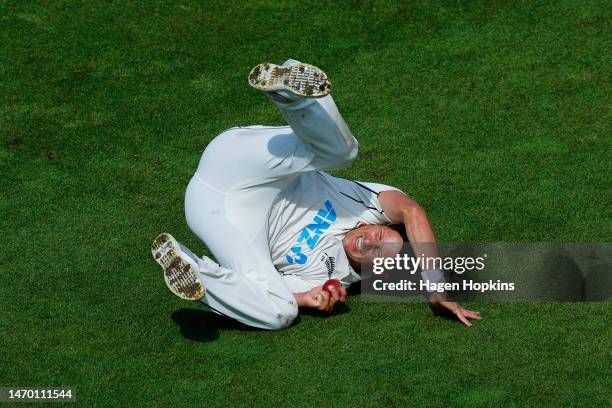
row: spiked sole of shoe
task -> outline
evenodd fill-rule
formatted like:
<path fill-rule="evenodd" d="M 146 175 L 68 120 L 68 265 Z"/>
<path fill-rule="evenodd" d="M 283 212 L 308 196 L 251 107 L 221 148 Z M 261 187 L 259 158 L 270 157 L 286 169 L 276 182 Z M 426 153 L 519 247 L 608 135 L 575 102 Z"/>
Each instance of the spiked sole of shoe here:
<path fill-rule="evenodd" d="M 178 243 L 171 234 L 162 233 L 154 240 L 151 248 L 152 256 L 162 268 L 164 272 L 164 279 L 168 288 L 172 293 L 181 298 L 187 300 L 200 300 L 205 294 L 204 286 L 199 276 L 199 271 L 194 268 L 191 263 L 183 259 L 180 254 L 180 248 Z"/>
<path fill-rule="evenodd" d="M 282 90 L 288 91 L 299 96 L 316 98 L 325 96 L 329 94 L 331 90 L 331 83 L 326 74 L 318 68 L 309 64 L 300 63 L 285 67 L 269 63 L 264 63 L 256 66 L 251 70 L 248 79 L 250 85 L 258 90 L 266 92 Z"/>

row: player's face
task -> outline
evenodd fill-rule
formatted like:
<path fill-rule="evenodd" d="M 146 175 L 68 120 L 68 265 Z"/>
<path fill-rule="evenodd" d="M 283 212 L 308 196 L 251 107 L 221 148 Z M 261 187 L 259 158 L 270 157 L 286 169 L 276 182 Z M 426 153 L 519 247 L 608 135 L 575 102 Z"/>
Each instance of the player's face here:
<path fill-rule="evenodd" d="M 373 262 L 373 259 L 379 257 L 393 257 L 400 252 L 403 242 L 402 236 L 394 230 L 386 226 L 380 225 L 366 225 L 351 231 L 343 238 L 343 245 L 347 256 L 353 263 L 360 264 L 364 262 Z"/>

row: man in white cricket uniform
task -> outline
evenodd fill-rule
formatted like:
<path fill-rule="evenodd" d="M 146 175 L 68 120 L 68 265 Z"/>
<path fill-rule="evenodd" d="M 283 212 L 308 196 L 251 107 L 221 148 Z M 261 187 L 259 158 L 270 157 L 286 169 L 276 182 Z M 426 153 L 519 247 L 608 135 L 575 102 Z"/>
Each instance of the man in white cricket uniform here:
<path fill-rule="evenodd" d="M 289 60 L 281 66 L 262 64 L 251 70 L 250 83 L 273 99 L 290 126 L 253 126 L 232 128 L 217 136 L 206 148 L 185 194 L 185 213 L 188 226 L 205 244 L 216 258 L 216 263 L 207 257 L 198 257 L 167 233 L 157 236 L 152 248 L 153 255 L 164 270 L 166 283 L 172 292 L 184 299 L 199 300 L 215 311 L 254 327 L 276 329 L 289 327 L 298 314 L 298 306 L 328 311 L 345 300 L 347 287 L 361 278 L 353 268 L 370 256 L 392 256 L 400 249 L 402 238 L 396 231 L 380 226 L 407 219 L 395 214 L 390 219 L 384 209 L 395 213 L 395 203 L 383 208 L 378 195 L 386 191 L 386 201 L 409 199 L 395 188 L 379 184 L 359 182 L 333 177 L 324 171 L 348 166 L 357 156 L 358 143 L 342 118 L 329 92 L 329 82 L 325 74 L 314 66 Z M 338 279 L 344 288 L 330 293 L 322 290 L 321 285 L 329 278 Z M 410 240 L 428 237 L 410 230 L 413 223 L 424 223 L 420 220 L 407 220 L 406 227 Z M 469 318 L 478 318 L 477 313 L 442 305 Z M 369 226 L 357 230 L 362 223 Z"/>

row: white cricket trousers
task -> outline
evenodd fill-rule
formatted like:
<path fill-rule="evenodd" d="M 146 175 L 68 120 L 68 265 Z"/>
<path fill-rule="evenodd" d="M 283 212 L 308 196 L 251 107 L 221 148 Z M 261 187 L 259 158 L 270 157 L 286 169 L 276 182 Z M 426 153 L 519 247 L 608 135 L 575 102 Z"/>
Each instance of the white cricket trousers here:
<path fill-rule="evenodd" d="M 185 198 L 185 213 L 188 226 L 210 250 L 220 266 L 205 260 L 198 261 L 206 293 L 201 301 L 217 311 L 250 326 L 273 330 L 289 327 L 298 315 L 297 302 L 271 261 L 268 237 L 268 216 L 275 198 L 296 176 L 307 172 L 345 167 L 357 156 L 358 144 L 337 109 L 332 96 L 317 99 L 305 98 L 286 104 L 276 103 L 289 126 L 277 127 L 256 126 L 232 128 L 222 133 L 209 143 L 202 155 L 198 168 L 187 188 Z"/>

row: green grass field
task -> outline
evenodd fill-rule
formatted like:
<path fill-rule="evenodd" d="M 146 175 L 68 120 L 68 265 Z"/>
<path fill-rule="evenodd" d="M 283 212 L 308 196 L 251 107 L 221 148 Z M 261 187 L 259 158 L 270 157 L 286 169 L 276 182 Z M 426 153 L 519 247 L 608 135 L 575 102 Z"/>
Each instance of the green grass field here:
<path fill-rule="evenodd" d="M 508 406 L 599 407 L 612 405 L 612 324 L 610 303 L 560 303 L 468 304 L 485 317 L 471 329 L 432 315 L 425 304 L 368 303 L 350 296 L 346 311 L 328 317 L 306 314 L 289 331 L 269 332 L 248 329 L 170 295 L 148 250 L 156 234 L 167 230 L 201 254 L 207 250 L 187 228 L 183 214 L 183 193 L 205 146 L 218 132 L 236 125 L 284 123 L 275 107 L 245 83 L 250 67 L 263 61 L 281 62 L 290 57 L 318 65 L 331 75 L 336 103 L 361 144 L 360 159 L 335 175 L 396 185 L 425 206 L 441 242 L 498 241 L 602 242 L 612 240 L 611 62 L 610 7 L 606 1 L 450 1 L 446 2 L 296 1 L 215 2 L 183 1 L 1 1 L 0 6 L 0 222 L 3 239 L 0 260 L 0 386 L 77 387 L 77 400 L 85 406 L 413 406 L 504 407 Z"/>

